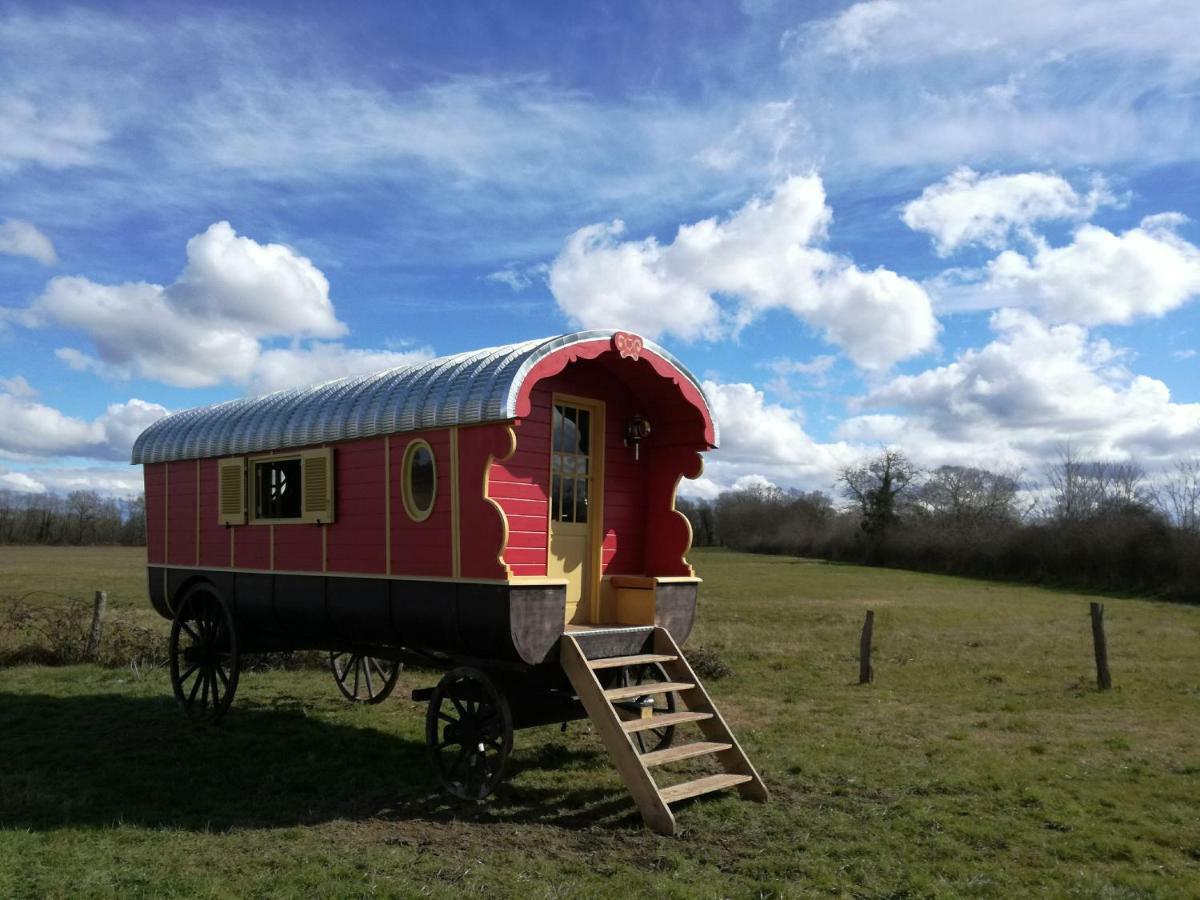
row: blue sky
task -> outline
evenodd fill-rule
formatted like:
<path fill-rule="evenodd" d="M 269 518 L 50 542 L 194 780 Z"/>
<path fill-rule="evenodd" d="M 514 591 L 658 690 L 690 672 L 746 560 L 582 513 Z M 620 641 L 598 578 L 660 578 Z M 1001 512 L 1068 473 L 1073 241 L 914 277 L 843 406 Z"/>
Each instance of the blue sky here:
<path fill-rule="evenodd" d="M 702 494 L 763 479 L 789 487 L 828 488 L 838 467 L 886 443 L 903 446 L 924 465 L 983 464 L 1036 474 L 1062 445 L 1159 469 L 1200 453 L 1200 149 L 1200 10 L 1192 2 L 996 3 L 912 0 L 800 3 L 366 4 L 299 11 L 292 5 L 0 4 L 0 488 L 136 490 L 138 471 L 122 463 L 135 433 L 165 411 L 471 348 L 594 326 L 628 327 L 666 343 L 708 382 L 725 441 L 692 491 Z"/>

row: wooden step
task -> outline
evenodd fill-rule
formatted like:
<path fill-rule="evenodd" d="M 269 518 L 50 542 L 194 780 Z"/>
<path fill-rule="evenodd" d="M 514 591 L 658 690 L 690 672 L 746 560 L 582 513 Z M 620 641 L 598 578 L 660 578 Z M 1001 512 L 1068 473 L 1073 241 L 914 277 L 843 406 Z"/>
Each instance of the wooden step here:
<path fill-rule="evenodd" d="M 673 692 L 690 690 L 694 688 L 695 684 L 684 682 L 651 682 L 645 684 L 608 689 L 604 691 L 604 695 L 608 700 L 613 701 Z"/>
<path fill-rule="evenodd" d="M 697 722 L 713 718 L 713 714 L 708 712 L 681 711 L 681 712 L 656 714 L 651 716 L 631 719 L 622 722 L 622 728 L 627 733 L 633 733 L 692 722 Z"/>
<path fill-rule="evenodd" d="M 720 752 L 732 748 L 732 744 L 720 742 L 693 742 L 669 747 L 665 749 L 641 754 L 641 760 L 645 766 L 650 767 Z"/>
<path fill-rule="evenodd" d="M 730 788 L 752 780 L 751 775 L 722 773 L 708 776 L 664 788 L 659 788 L 659 793 L 664 802 L 669 804 L 693 797 Z"/>
<path fill-rule="evenodd" d="M 629 656 L 608 657 L 589 660 L 588 667 L 594 670 L 657 663 L 675 661 L 677 657 L 670 655 L 649 653 Z"/>

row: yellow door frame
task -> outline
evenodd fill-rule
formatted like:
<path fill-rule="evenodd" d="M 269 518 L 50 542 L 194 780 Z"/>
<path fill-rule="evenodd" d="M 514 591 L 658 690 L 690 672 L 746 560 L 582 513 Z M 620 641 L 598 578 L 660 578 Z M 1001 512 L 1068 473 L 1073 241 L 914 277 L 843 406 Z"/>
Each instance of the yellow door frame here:
<path fill-rule="evenodd" d="M 587 536 L 588 558 L 587 574 L 580 603 L 587 601 L 588 623 L 597 624 L 599 617 L 600 591 L 602 572 L 603 518 L 605 475 L 604 463 L 606 406 L 604 401 L 570 394 L 554 392 L 552 396 L 550 414 L 551 428 L 548 461 L 548 491 L 553 489 L 554 449 L 554 407 L 560 404 L 585 409 L 590 413 L 592 421 L 589 438 L 588 507 Z M 553 521 L 553 500 L 548 495 L 547 512 L 547 554 L 549 559 L 551 551 Z"/>

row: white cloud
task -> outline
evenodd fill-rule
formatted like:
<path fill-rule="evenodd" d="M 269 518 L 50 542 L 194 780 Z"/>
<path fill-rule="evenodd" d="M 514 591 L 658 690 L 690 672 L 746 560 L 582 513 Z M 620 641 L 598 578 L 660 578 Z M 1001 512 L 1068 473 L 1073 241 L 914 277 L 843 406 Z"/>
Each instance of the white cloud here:
<path fill-rule="evenodd" d="M 868 0 L 855 4 L 832 17 L 814 23 L 802 37 L 826 54 L 846 56 L 856 63 L 890 66 L 927 62 L 934 59 L 989 54 L 1008 62 L 1025 57 L 1047 55 L 1060 60 L 1075 54 L 1106 54 L 1128 58 L 1168 56 L 1182 66 L 1200 63 L 1200 53 L 1191 37 L 1200 23 L 1195 4 L 1187 0 L 1162 0 L 1148 5 L 1144 0 L 1082 0 L 1061 6 L 1029 0 L 1013 0 L 1001 5 L 982 0 Z"/>
<path fill-rule="evenodd" d="M 1197 356 L 1197 350 L 1189 348 L 1189 349 L 1178 350 L 1172 352 L 1172 356 L 1177 359 L 1185 360 L 1193 358 Z"/>
<path fill-rule="evenodd" d="M 52 169 L 61 169 L 90 162 L 95 148 L 109 138 L 109 131 L 101 124 L 98 112 L 86 102 L 63 102 L 46 98 L 33 99 L 13 92 L 0 93 L 0 171 L 15 169 L 21 165 L 32 163 Z"/>
<path fill-rule="evenodd" d="M 113 460 L 127 460 L 133 441 L 141 431 L 168 412 L 163 406 L 136 399 L 109 405 L 102 415 L 91 421 L 66 415 L 57 409 L 35 401 L 30 393 L 0 393 L 0 456 L 19 459 L 69 456 Z"/>
<path fill-rule="evenodd" d="M 995 313 L 990 321 L 997 338 L 982 348 L 963 350 L 952 363 L 913 375 L 899 376 L 873 390 L 861 401 L 861 407 L 897 410 L 851 418 L 837 432 L 842 439 L 866 442 L 885 440 L 900 444 L 925 464 L 956 463 L 988 466 L 1029 465 L 1052 458 L 1058 447 L 1068 440 L 1083 452 L 1106 458 L 1133 459 L 1149 463 L 1167 460 L 1178 453 L 1192 453 L 1200 443 L 1200 403 L 1174 403 L 1166 383 L 1128 371 L 1124 353 L 1076 324 L 1046 325 L 1024 310 L 1005 310 Z"/>
<path fill-rule="evenodd" d="M 1185 219 L 1177 213 L 1147 217 L 1136 227 L 1117 234 L 1095 225 L 1081 226 L 1067 245 L 1053 248 L 1041 240 L 1029 257 L 1011 249 L 1000 254 L 981 271 L 951 272 L 948 277 L 930 285 L 942 309 L 973 309 L 1007 307 L 1029 307 L 1051 321 L 1090 325 L 1127 323 L 1141 317 L 1160 317 L 1200 295 L 1200 249 L 1177 234 L 1176 229 Z"/>
<path fill-rule="evenodd" d="M 10 378 L 0 378 L 0 394 L 8 394 L 21 399 L 30 399 L 36 397 L 38 393 L 23 376 L 18 375 Z"/>
<path fill-rule="evenodd" d="M 514 292 L 522 292 L 534 284 L 537 279 L 544 278 L 549 269 L 544 263 L 526 266 L 511 265 L 484 276 L 485 280 L 506 285 Z"/>
<path fill-rule="evenodd" d="M 45 493 L 47 489 L 43 483 L 22 472 L 12 472 L 3 470 L 0 466 L 0 489 L 17 491 L 23 493 Z"/>
<path fill-rule="evenodd" d="M 11 471 L 0 475 L 0 488 L 8 488 L 26 493 L 42 493 L 50 491 L 60 494 L 66 494 L 76 490 L 94 491 L 105 496 L 124 498 L 132 498 L 143 492 L 143 481 L 141 468 L 126 465 L 114 466 L 73 466 L 56 465 L 29 468 L 22 471 Z"/>
<path fill-rule="evenodd" d="M 23 220 L 15 219 L 7 219 L 0 223 L 0 254 L 28 257 L 47 266 L 57 263 L 57 257 L 52 241 L 31 223 Z"/>
<path fill-rule="evenodd" d="M 250 394 L 263 394 L 287 388 L 310 385 L 348 376 L 376 373 L 390 368 L 418 363 L 433 358 L 434 352 L 428 347 L 416 348 L 400 352 L 351 349 L 336 343 L 318 342 L 304 348 L 266 350 L 259 358 L 253 370 L 249 383 Z"/>
<path fill-rule="evenodd" d="M 819 176 L 794 176 L 781 183 L 769 199 L 754 198 L 722 222 L 714 217 L 680 227 L 672 243 L 663 246 L 654 238 L 622 240 L 623 222 L 587 226 L 572 234 L 550 269 L 550 287 L 563 313 L 584 327 L 623 327 L 654 337 L 670 333 L 687 340 L 717 338 L 740 329 L 767 310 L 782 308 L 792 312 L 841 348 L 860 367 L 877 370 L 932 347 L 938 330 L 928 297 L 918 284 L 887 269 L 861 270 L 848 259 L 820 248 L 831 214 Z M 722 307 L 718 296 L 733 308 Z"/>
<path fill-rule="evenodd" d="M 343 335 L 347 327 L 337 320 L 325 276 L 308 259 L 281 244 L 261 244 L 236 234 L 228 223 L 220 221 L 187 242 L 187 265 L 178 279 L 167 287 L 138 281 L 108 286 L 77 276 L 54 277 L 30 308 L 16 318 L 31 327 L 49 323 L 83 331 L 96 347 L 95 355 L 68 346 L 56 352 L 71 367 L 117 378 L 142 377 L 184 387 L 210 386 L 228 380 L 246 384 L 254 379 L 263 355 L 261 339 L 273 337 L 325 338 Z"/>
<path fill-rule="evenodd" d="M 963 245 L 980 244 L 995 249 L 1002 249 L 1014 234 L 1027 240 L 1035 238 L 1031 228 L 1036 222 L 1054 220 L 1087 220 L 1101 204 L 1115 202 L 1103 180 L 1095 179 L 1088 193 L 1080 195 L 1065 179 L 1051 173 L 1029 172 L 1011 175 L 992 174 L 981 175 L 968 167 L 961 167 L 941 181 L 926 187 L 920 197 L 905 205 L 901 218 L 908 227 L 932 235 L 938 255 L 946 256 Z"/>
<path fill-rule="evenodd" d="M 835 480 L 838 469 L 859 456 L 862 448 L 845 443 L 822 444 L 816 441 L 805 431 L 801 414 L 794 408 L 767 402 L 762 391 L 750 383 L 721 383 L 709 380 L 702 383 L 721 431 L 721 448 L 707 455 L 704 476 L 695 482 L 681 484 L 681 489 L 693 496 L 714 496 L 722 490 L 763 480 L 775 484 L 828 490 Z"/>

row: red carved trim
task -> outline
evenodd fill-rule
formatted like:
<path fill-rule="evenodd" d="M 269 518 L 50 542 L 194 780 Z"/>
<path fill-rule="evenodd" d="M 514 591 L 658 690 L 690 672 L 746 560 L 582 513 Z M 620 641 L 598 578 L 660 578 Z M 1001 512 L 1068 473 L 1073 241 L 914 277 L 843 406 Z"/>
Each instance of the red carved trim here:
<path fill-rule="evenodd" d="M 639 336 L 625 332 L 618 332 L 613 335 L 612 342 L 614 347 L 622 358 L 631 358 L 635 361 L 639 359 L 644 347 L 643 339 Z"/>

